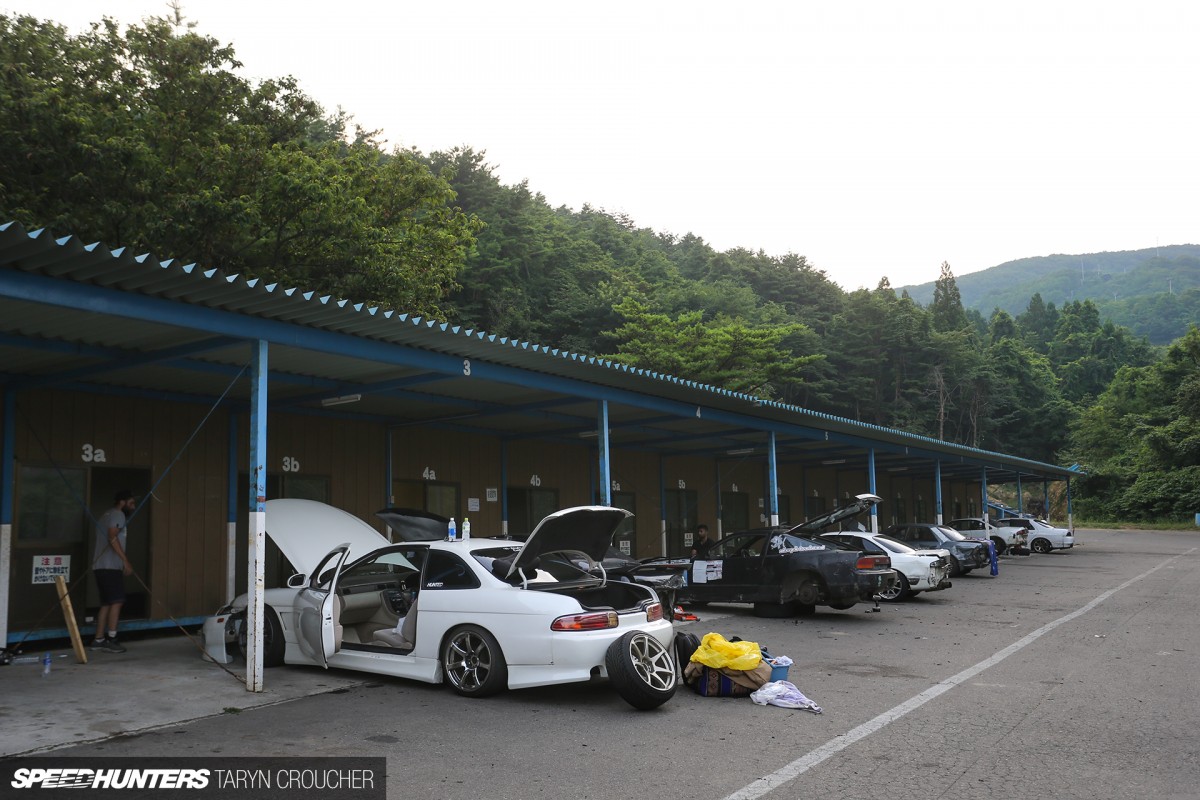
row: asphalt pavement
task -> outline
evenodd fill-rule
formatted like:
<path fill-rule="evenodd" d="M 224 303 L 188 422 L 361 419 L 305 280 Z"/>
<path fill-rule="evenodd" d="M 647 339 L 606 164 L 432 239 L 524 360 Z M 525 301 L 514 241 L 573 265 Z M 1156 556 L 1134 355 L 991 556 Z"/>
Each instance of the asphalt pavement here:
<path fill-rule="evenodd" d="M 222 667 L 205 658 L 198 646 L 198 633 L 193 639 L 178 631 L 124 639 L 125 654 L 87 651 L 87 664 L 79 663 L 68 642 L 52 649 L 33 641 L 13 663 L 0 668 L 0 757 L 55 750 L 60 747 L 130 735 L 208 717 L 225 715 L 360 684 L 364 677 L 352 673 L 290 667 L 265 670 L 264 693 L 247 692 L 243 664 L 239 662 Z M 42 658 L 48 652 L 53 657 L 50 673 L 43 676 Z"/>
<path fill-rule="evenodd" d="M 508 692 L 482 701 L 458 697 L 441 686 L 306 668 L 267 670 L 268 697 L 250 696 L 238 682 L 190 655 L 179 663 L 191 672 L 150 679 L 163 668 L 125 675 L 129 708 L 175 708 L 176 721 L 116 722 L 115 711 L 94 719 L 77 746 L 40 745 L 39 753 L 85 758 L 116 756 L 386 756 L 389 797 L 430 796 L 451 800 L 639 796 L 724 800 L 815 798 L 834 800 L 881 797 L 1123 800 L 1200 799 L 1200 750 L 1194 733 L 1200 704 L 1194 664 L 1200 663 L 1200 534 L 1194 531 L 1079 531 L 1080 546 L 1070 552 L 1002 559 L 999 577 L 975 573 L 954 580 L 954 588 L 871 611 L 866 605 L 793 619 L 758 619 L 744 606 L 714 605 L 698 610 L 701 620 L 685 627 L 700 635 L 710 630 L 759 642 L 795 661 L 788 678 L 825 710 L 823 714 L 755 705 L 747 699 L 702 698 L 684 689 L 659 710 L 635 712 L 604 681 Z M 41 679 L 36 665 L 0 667 L 6 721 L 36 709 L 29 698 L 12 707 L 6 670 L 26 669 L 21 685 L 32 694 L 59 677 L 57 663 L 50 679 Z M 47 715 L 62 693 L 41 691 L 40 710 Z M 116 656 L 94 667 L 116 678 Z M 193 686 L 203 686 L 204 710 L 187 695 Z M 282 687 L 299 679 L 292 703 Z"/>

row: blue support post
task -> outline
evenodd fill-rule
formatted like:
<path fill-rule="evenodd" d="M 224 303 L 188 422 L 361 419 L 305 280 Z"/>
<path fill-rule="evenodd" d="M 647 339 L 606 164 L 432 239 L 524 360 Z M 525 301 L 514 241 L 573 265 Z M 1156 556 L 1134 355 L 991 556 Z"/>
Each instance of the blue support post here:
<path fill-rule="evenodd" d="M 768 492 L 769 498 L 768 502 L 769 526 L 775 526 L 779 524 L 778 491 L 778 484 L 776 444 L 776 432 L 770 431 L 768 442 Z"/>
<path fill-rule="evenodd" d="M 868 454 L 869 492 L 873 495 L 878 495 L 876 488 L 876 476 L 875 453 L 874 448 L 869 448 Z M 879 533 L 878 506 L 873 504 L 870 511 L 871 533 Z"/>
<path fill-rule="evenodd" d="M 1068 530 L 1074 531 L 1073 518 L 1073 510 L 1071 488 L 1071 480 L 1068 474 L 1066 481 L 1066 493 Z"/>
<path fill-rule="evenodd" d="M 988 495 L 987 470 L 986 466 L 981 468 L 981 495 L 982 499 L 981 514 L 982 518 L 986 519 L 989 517 L 988 512 Z"/>
<path fill-rule="evenodd" d="M 507 492 L 508 480 L 508 466 L 509 456 L 507 439 L 501 440 L 500 455 L 501 464 L 500 469 L 500 486 L 499 490 L 501 506 L 501 534 L 504 539 L 509 537 L 509 513 Z"/>
<path fill-rule="evenodd" d="M 248 642 L 246 684 L 248 691 L 263 692 L 263 657 L 264 589 L 266 469 L 268 396 L 268 343 L 258 339 L 252 346 L 251 379 L 249 490 L 249 559 L 248 568 L 249 600 L 247 611 Z"/>
<path fill-rule="evenodd" d="M 936 518 L 935 520 L 937 525 L 942 525 L 944 520 L 942 484 L 941 464 L 939 458 L 935 463 L 935 510 Z"/>
<path fill-rule="evenodd" d="M 720 463 L 719 459 L 714 459 L 714 484 L 716 488 L 716 505 L 717 511 L 716 526 L 717 536 L 718 541 L 723 535 L 723 504 L 721 484 L 721 478 Z"/>
<path fill-rule="evenodd" d="M 10 589 L 13 506 L 13 499 L 15 479 L 15 390 L 3 390 L 3 430 L 0 434 L 0 648 L 7 646 Z"/>
<path fill-rule="evenodd" d="M 226 535 L 226 589 L 224 596 L 230 598 L 236 597 L 240 593 L 236 591 L 237 526 L 238 470 L 238 445 L 239 437 L 237 412 L 231 408 L 228 415 L 227 461 L 227 512 Z"/>
<path fill-rule="evenodd" d="M 599 433 L 598 439 L 599 461 L 599 471 L 598 479 L 600 486 L 601 505 L 610 506 L 612 501 L 611 492 L 611 477 L 609 443 L 608 406 L 607 400 L 600 400 L 599 405 L 598 419 Z"/>
<path fill-rule="evenodd" d="M 665 461 L 664 457 L 660 455 L 659 460 L 659 473 L 661 532 L 661 556 L 665 558 L 668 554 L 667 539 L 667 519 L 666 496 L 665 473 Z"/>
<path fill-rule="evenodd" d="M 394 495 L 393 491 L 394 483 L 394 444 L 393 440 L 394 436 L 394 430 L 388 429 L 385 444 L 385 489 L 384 493 L 386 506 L 392 506 L 394 503 Z"/>
<path fill-rule="evenodd" d="M 1018 514 L 1023 512 L 1022 483 L 1021 475 L 1018 472 L 1017 479 L 1017 510 Z"/>

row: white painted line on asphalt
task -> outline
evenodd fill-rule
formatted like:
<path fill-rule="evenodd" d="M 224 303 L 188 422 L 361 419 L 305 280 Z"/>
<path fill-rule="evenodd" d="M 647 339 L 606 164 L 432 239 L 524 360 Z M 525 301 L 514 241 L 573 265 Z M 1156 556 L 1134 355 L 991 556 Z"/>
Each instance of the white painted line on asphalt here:
<path fill-rule="evenodd" d="M 1192 548 L 1182 554 L 1169 558 L 1143 573 L 1103 593 L 1080 608 L 1041 627 L 982 661 L 946 679 L 917 695 L 788 764 L 776 771 L 759 779 L 728 796 L 723 800 L 754 800 L 788 783 L 847 747 L 876 732 L 939 696 L 1009 657 L 1058 627 L 1088 612 L 1118 592 L 1140 581 L 1179 558 L 1189 555 L 1200 548 Z"/>

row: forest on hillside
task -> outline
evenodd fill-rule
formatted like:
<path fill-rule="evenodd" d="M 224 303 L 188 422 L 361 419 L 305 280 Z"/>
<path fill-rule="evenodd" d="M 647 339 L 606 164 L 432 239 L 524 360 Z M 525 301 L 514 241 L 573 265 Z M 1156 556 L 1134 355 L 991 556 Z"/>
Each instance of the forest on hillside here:
<path fill-rule="evenodd" d="M 50 20 L 0 16 L 0 218 L 292 285 L 624 363 L 871 423 L 1046 462 L 1081 464 L 1088 474 L 1079 487 L 1078 513 L 1098 519 L 1190 518 L 1200 501 L 1200 333 L 1195 328 L 1163 349 L 1108 319 L 1090 299 L 1055 304 L 1032 292 L 1019 312 L 983 314 L 965 306 L 950 264 L 931 265 L 935 292 L 925 305 L 883 281 L 875 288 L 846 292 L 802 256 L 736 249 L 718 253 L 699 236 L 660 234 L 600 208 L 553 208 L 528 184 L 503 185 L 482 150 L 465 147 L 444 153 L 382 148 L 378 134 L 317 106 L 290 77 L 253 83 L 241 77 L 235 53 L 180 19 L 154 19 L 122 30 L 109 20 L 76 37 Z"/>
<path fill-rule="evenodd" d="M 1062 305 L 1068 302 L 1090 300 L 1095 303 L 1103 318 L 1130 329 L 1135 335 L 1146 338 L 1153 344 L 1166 344 L 1185 334 L 1191 325 L 1200 324 L 1200 244 L 1183 244 L 1129 251 L 1032 257 L 1012 261 L 958 278 L 958 283 L 964 305 L 988 316 L 997 308 L 1015 315 L 1023 310 L 1032 294 L 1040 294 L 1044 301 Z M 932 282 L 905 288 L 917 302 L 927 303 L 932 299 L 935 286 Z"/>

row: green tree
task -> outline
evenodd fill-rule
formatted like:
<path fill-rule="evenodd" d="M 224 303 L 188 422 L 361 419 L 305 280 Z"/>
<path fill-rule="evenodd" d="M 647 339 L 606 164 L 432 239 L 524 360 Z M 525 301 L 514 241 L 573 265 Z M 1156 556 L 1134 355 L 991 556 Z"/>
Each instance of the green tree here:
<path fill-rule="evenodd" d="M 724 318 L 706 323 L 701 312 L 692 311 L 675 318 L 652 312 L 639 300 L 629 297 L 617 306 L 626 322 L 610 334 L 619 349 L 603 357 L 628 365 L 774 400 L 779 381 L 799 379 L 802 369 L 819 355 L 793 356 L 784 345 L 785 338 L 804 332 L 802 326 L 752 327 L 739 320 Z"/>
<path fill-rule="evenodd" d="M 436 314 L 462 268 L 477 223 L 453 209 L 450 186 L 429 172 L 411 152 L 382 153 L 372 133 L 359 129 L 350 141 L 340 137 L 350 118 L 343 114 L 330 118 L 288 78 L 252 84 L 234 73 L 240 66 L 232 49 L 200 34 L 179 17 L 150 19 L 121 31 L 107 18 L 80 36 L 70 37 L 61 26 L 27 17 L 0 17 L 0 208 L 23 222 L 142 250 L 149 250 L 264 279 L 422 314 Z"/>
<path fill-rule="evenodd" d="M 1035 293 L 1031 298 L 1025 311 L 1017 317 L 1017 322 L 1026 345 L 1035 351 L 1044 355 L 1048 353 L 1050 344 L 1054 338 L 1057 323 L 1058 313 L 1054 303 L 1045 303 L 1040 293 Z"/>
<path fill-rule="evenodd" d="M 959 330 L 968 327 L 968 321 L 963 306 L 960 292 L 948 262 L 942 262 L 939 278 L 935 282 L 933 302 L 930 307 L 933 319 L 933 328 L 940 332 Z"/>
<path fill-rule="evenodd" d="M 1100 516 L 1137 520 L 1161 518 L 1189 518 L 1200 505 L 1200 371 L 1200 330 L 1193 325 L 1185 336 L 1170 345 L 1162 359 L 1149 367 L 1121 367 L 1114 379 L 1073 426 L 1069 456 L 1083 464 L 1088 474 L 1080 487 L 1081 510 Z"/>
<path fill-rule="evenodd" d="M 1101 323 L 1098 309 L 1090 300 L 1067 303 L 1059 314 L 1054 338 L 1049 347 L 1049 358 L 1060 379 L 1064 396 L 1070 401 L 1085 404 L 1102 392 L 1122 365 L 1147 364 L 1151 359 L 1149 345 L 1143 340 L 1134 339 L 1127 329 L 1121 328 L 1110 322 Z"/>

